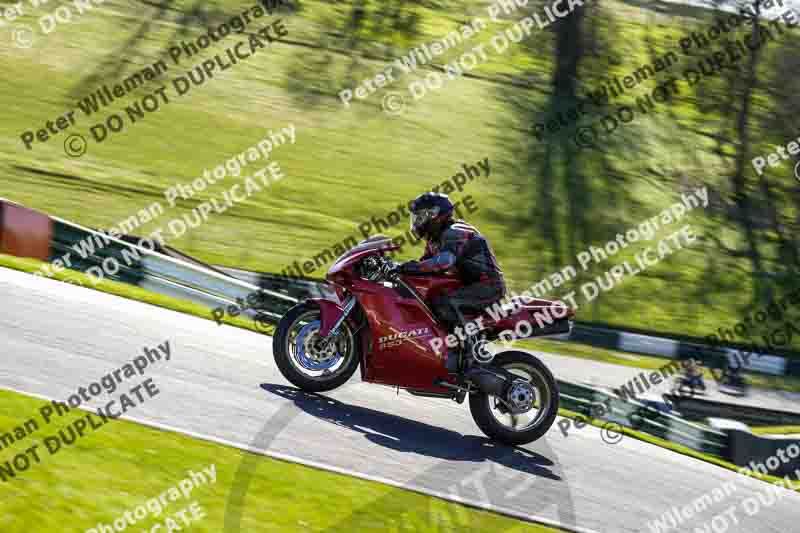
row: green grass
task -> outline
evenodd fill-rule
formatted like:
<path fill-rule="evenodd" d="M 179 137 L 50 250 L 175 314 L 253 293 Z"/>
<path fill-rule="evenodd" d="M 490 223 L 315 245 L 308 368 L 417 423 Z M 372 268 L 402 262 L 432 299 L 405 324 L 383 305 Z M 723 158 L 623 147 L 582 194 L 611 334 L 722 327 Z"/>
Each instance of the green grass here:
<path fill-rule="evenodd" d="M 0 428 L 7 432 L 32 417 L 43 427 L 0 452 L 0 465 L 32 445 L 39 445 L 40 462 L 6 482 L 0 481 L 0 529 L 5 533 L 19 533 L 33 531 L 64 531 L 67 523 L 71 531 L 84 531 L 101 522 L 106 524 L 163 493 L 188 476 L 188 470 L 196 471 L 215 465 L 217 481 L 194 488 L 190 498 L 171 502 L 159 518 L 150 516 L 129 529 L 139 531 L 171 517 L 183 525 L 174 514 L 195 500 L 208 516 L 191 524 L 188 531 L 218 533 L 223 530 L 226 505 L 239 466 L 249 453 L 236 449 L 119 420 L 85 433 L 83 438 L 49 456 L 43 440 L 87 413 L 81 411 L 54 418 L 45 426 L 38 409 L 48 402 L 6 391 L 0 391 Z M 446 516 L 462 531 L 497 531 L 541 533 L 558 531 L 552 528 L 522 522 L 377 483 L 264 457 L 259 459 L 248 489 L 242 514 L 241 532 L 293 532 L 326 531 L 335 525 L 337 531 L 351 531 L 356 523 L 358 531 L 401 531 L 411 523 L 424 532 L 442 531 L 429 516 Z"/>
<path fill-rule="evenodd" d="M 194 4 L 181 0 L 156 21 L 156 8 L 149 3 L 103 5 L 47 35 L 37 34 L 36 46 L 28 51 L 5 46 L 0 52 L 5 74 L 0 81 L 0 103 L 7 118 L 0 123 L 0 195 L 90 227 L 109 228 L 156 201 L 167 207 L 162 190 L 176 183 L 186 183 L 257 142 L 271 130 L 293 123 L 297 128 L 297 145 L 279 147 L 271 153 L 288 177 L 170 244 L 207 262 L 264 271 L 280 271 L 296 260 L 301 263 L 351 236 L 360 237 L 358 225 L 374 216 L 384 217 L 402 202 L 455 174 L 463 164 L 489 157 L 492 167 L 491 178 L 470 183 L 455 199 L 472 194 L 480 210 L 469 217 L 490 239 L 513 289 L 521 289 L 557 268 L 576 263 L 573 254 L 553 248 L 575 229 L 581 235 L 580 246 L 604 244 L 608 237 L 655 214 L 677 198 L 678 182 L 663 177 L 661 158 L 669 152 L 674 175 L 703 176 L 712 189 L 725 191 L 724 161 L 712 158 L 693 167 L 675 151 L 670 135 L 686 137 L 647 119 L 636 125 L 636 136 L 653 139 L 653 151 L 616 159 L 613 176 L 597 161 L 589 158 L 583 171 L 591 180 L 594 207 L 588 227 L 571 229 L 566 190 L 556 189 L 557 235 L 546 235 L 532 209 L 540 204 L 541 168 L 526 160 L 531 154 L 530 115 L 513 111 L 509 101 L 522 100 L 543 109 L 547 95 L 540 90 L 515 87 L 507 82 L 523 80 L 546 87 L 552 70 L 551 31 L 537 37 L 538 52 L 517 45 L 504 55 L 494 54 L 475 71 L 479 77 L 458 79 L 418 101 L 409 101 L 407 114 L 393 118 L 379 112 L 385 91 L 403 91 L 413 75 L 347 110 L 334 97 L 350 67 L 354 83 L 387 67 L 386 58 L 439 37 L 473 16 L 485 16 L 483 0 L 420 6 L 421 34 L 410 38 L 367 30 L 353 62 L 345 47 L 348 32 L 338 31 L 350 6 L 305 0 L 299 13 L 283 15 L 290 40 L 231 68 L 99 144 L 91 140 L 86 155 L 76 160 L 64 156 L 62 144 L 69 132 L 89 136 L 89 127 L 100 120 L 77 112 L 78 125 L 27 151 L 18 138 L 23 131 L 43 127 L 103 83 L 114 83 L 155 60 L 179 28 L 186 31 L 178 40 L 196 37 L 201 31 L 198 19 L 181 28 L 178 16 Z M 752 302 L 752 278 L 744 259 L 720 256 L 713 249 L 699 245 L 671 257 L 580 308 L 579 319 L 699 336 L 737 321 Z M 664 51 L 693 24 L 699 24 L 698 10 L 669 8 L 662 14 L 612 1 L 593 5 L 592 16 L 600 29 L 612 26 L 615 45 L 602 75 L 587 71 L 581 82 L 597 86 L 608 74 L 624 74 L 645 61 L 648 45 Z M 158 229 L 235 183 L 228 178 L 193 198 L 181 202 L 135 232 L 142 234 Z M 583 283 L 642 249 L 637 244 L 583 275 Z M 118 112 L 159 85 L 155 83 L 100 112 L 100 118 Z M 170 68 L 163 83 L 219 51 L 219 47 Z M 722 232 L 705 214 L 697 213 L 686 219 L 703 232 Z M 206 3 L 231 15 L 251 2 L 223 0 Z M 717 269 L 714 289 L 698 294 L 711 263 Z M 510 23 L 492 24 L 474 41 L 483 43 Z M 36 18 L 48 9 L 29 9 L 20 21 L 37 28 Z M 740 242 L 737 230 L 722 231 L 728 244 Z M 691 115 L 690 102 L 679 102 L 676 113 Z M 396 236 L 407 230 L 405 220 L 387 232 Z M 420 255 L 422 246 L 402 252 L 403 259 Z M 448 61 L 472 44 L 448 52 L 442 61 Z M 579 290 L 575 280 L 558 291 Z M 691 139 L 692 149 L 708 141 Z M 327 264 L 312 273 L 320 277 Z"/>
<path fill-rule="evenodd" d="M 634 354 L 596 347 L 576 342 L 568 342 L 543 339 L 525 340 L 518 341 L 519 346 L 527 349 L 562 355 L 566 354 L 572 357 L 587 359 L 606 363 L 652 370 L 658 369 L 664 366 L 669 360 L 662 358 L 641 354 Z"/>
<path fill-rule="evenodd" d="M 760 427 L 755 427 L 751 428 L 752 433 L 759 435 L 777 435 L 800 434 L 800 426 L 764 426 Z"/>

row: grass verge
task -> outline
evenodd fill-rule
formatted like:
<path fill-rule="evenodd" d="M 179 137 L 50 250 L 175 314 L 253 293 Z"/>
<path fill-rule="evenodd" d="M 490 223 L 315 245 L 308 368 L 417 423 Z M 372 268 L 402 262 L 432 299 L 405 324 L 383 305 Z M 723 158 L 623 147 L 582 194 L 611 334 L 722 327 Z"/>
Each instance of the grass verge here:
<path fill-rule="evenodd" d="M 240 463 L 248 452 L 121 420 L 112 421 L 50 456 L 42 440 L 87 413 L 74 411 L 50 421 L 53 427 L 42 427 L 1 452 L 0 466 L 30 446 L 39 445 L 41 464 L 33 462 L 26 471 L 5 482 L 0 481 L 0 531 L 11 533 L 32 531 L 64 531 L 67 523 L 73 531 L 84 531 L 101 522 L 107 524 L 163 493 L 193 472 L 215 465 L 217 481 L 196 487 L 188 499 L 166 500 L 168 504 L 159 516 L 149 514 L 129 529 L 138 531 L 147 530 L 171 517 L 183 527 L 183 522 L 174 515 L 194 501 L 200 505 L 207 517 L 191 522 L 190 531 L 219 533 L 224 530 L 226 503 Z M 253 472 L 242 513 L 241 531 L 277 532 L 342 531 L 396 531 L 398 521 L 410 522 L 423 527 L 414 531 L 438 531 L 438 524 L 426 522 L 434 513 L 447 516 L 464 531 L 502 531 L 510 533 L 551 533 L 559 530 L 516 520 L 373 482 L 264 457 Z M 24 423 L 28 416 L 41 420 L 38 411 L 46 402 L 13 392 L 0 391 L 0 427 L 10 429 Z"/>
<path fill-rule="evenodd" d="M 765 426 L 761 427 L 757 427 L 751 428 L 752 433 L 758 435 L 779 435 L 800 434 L 800 426 Z"/>

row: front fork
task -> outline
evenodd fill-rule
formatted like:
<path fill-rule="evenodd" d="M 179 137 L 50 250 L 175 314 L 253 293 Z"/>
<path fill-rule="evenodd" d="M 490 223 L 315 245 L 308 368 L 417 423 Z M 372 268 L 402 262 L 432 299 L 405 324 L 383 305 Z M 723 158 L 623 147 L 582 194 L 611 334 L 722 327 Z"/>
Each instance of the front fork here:
<path fill-rule="evenodd" d="M 340 313 L 327 334 L 323 334 L 326 325 L 332 318 L 330 315 L 321 317 L 322 319 L 322 328 L 321 333 L 324 346 L 328 344 L 338 336 L 340 328 L 355 306 L 356 302 L 356 298 L 351 294 L 345 301 Z M 327 312 L 338 312 L 338 306 L 331 306 L 335 308 Z M 323 314 L 325 311 L 323 308 Z"/>

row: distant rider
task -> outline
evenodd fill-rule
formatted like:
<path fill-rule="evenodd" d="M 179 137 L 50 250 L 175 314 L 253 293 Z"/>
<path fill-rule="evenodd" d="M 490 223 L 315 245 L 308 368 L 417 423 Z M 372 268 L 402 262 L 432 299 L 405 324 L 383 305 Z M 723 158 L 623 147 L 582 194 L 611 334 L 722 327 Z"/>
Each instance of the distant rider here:
<path fill-rule="evenodd" d="M 702 369 L 698 361 L 693 358 L 690 358 L 685 370 L 685 374 L 687 382 L 690 387 L 705 388 Z"/>

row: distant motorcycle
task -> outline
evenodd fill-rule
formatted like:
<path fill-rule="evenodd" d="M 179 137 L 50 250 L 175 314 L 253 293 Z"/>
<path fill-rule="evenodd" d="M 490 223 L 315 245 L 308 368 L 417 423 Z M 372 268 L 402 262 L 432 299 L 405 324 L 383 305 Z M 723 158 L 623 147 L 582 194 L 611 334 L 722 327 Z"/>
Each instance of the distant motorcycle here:
<path fill-rule="evenodd" d="M 329 391 L 343 385 L 360 366 L 362 381 L 402 388 L 414 395 L 455 400 L 461 404 L 468 394 L 472 417 L 481 430 L 490 437 L 507 444 L 525 444 L 540 438 L 553 424 L 559 405 L 559 390 L 553 375 L 541 361 L 527 352 L 512 350 L 496 353 L 488 345 L 505 331 L 523 332 L 525 338 L 568 333 L 572 327 L 573 311 L 562 304 L 539 299 L 493 318 L 478 308 L 463 310 L 467 324 L 483 323 L 469 354 L 460 349 L 456 373 L 446 367 L 448 330 L 437 320 L 428 303 L 439 294 L 463 285 L 454 274 L 418 275 L 396 275 L 394 262 L 384 254 L 400 248 L 385 237 L 377 236 L 360 243 L 337 259 L 325 277 L 334 287 L 342 305 L 327 299 L 309 299 L 298 304 L 284 315 L 278 325 L 273 345 L 276 364 L 285 378 L 304 391 L 317 392 Z M 542 315 L 550 318 L 540 325 Z"/>
<path fill-rule="evenodd" d="M 735 396 L 745 396 L 749 394 L 749 384 L 741 375 L 738 371 L 725 370 L 718 380 L 718 390 L 723 393 Z"/>
<path fill-rule="evenodd" d="M 705 394 L 706 390 L 706 386 L 702 375 L 698 376 L 691 376 L 679 375 L 674 378 L 671 390 L 671 395 L 678 397 L 692 397 L 698 394 Z"/>

